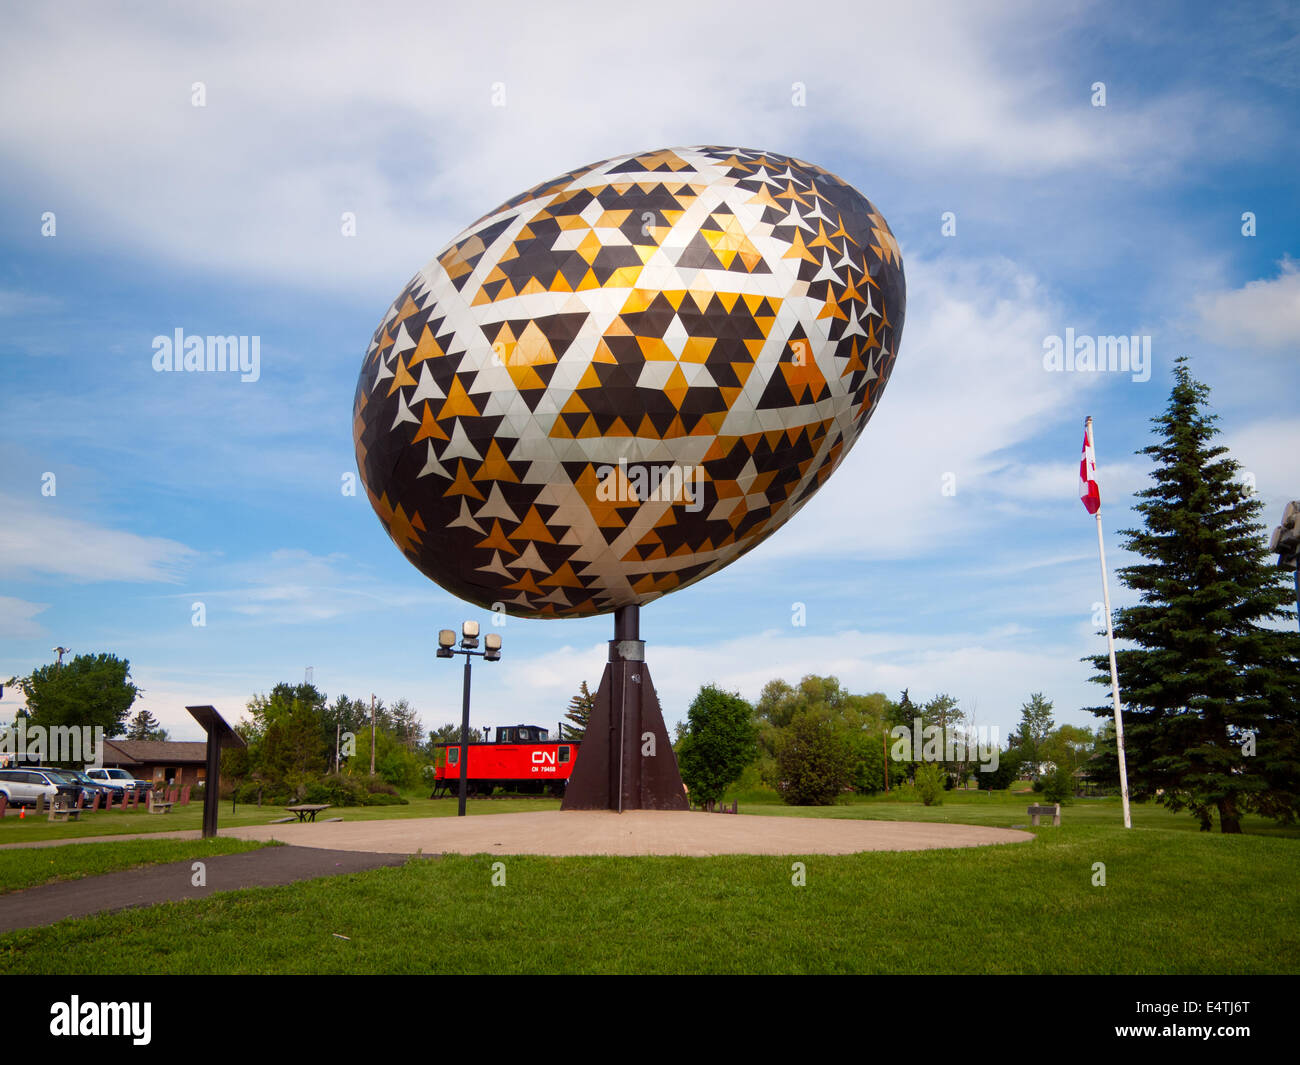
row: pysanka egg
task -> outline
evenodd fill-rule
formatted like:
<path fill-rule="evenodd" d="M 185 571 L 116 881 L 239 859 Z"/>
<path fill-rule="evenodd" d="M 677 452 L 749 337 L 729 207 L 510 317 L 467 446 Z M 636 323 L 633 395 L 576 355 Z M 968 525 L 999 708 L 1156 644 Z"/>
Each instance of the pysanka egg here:
<path fill-rule="evenodd" d="M 904 322 L 905 286 L 899 247 L 883 217 L 856 189 L 816 165 L 771 152 L 706 146 L 630 154 L 576 169 L 518 195 L 465 229 L 410 281 L 385 314 L 367 350 L 353 404 L 358 466 L 372 504 L 394 542 L 425 575 L 463 600 L 521 617 L 579 617 L 644 603 L 694 582 L 739 558 L 788 521 L 841 463 L 863 430 L 891 374 Z"/>

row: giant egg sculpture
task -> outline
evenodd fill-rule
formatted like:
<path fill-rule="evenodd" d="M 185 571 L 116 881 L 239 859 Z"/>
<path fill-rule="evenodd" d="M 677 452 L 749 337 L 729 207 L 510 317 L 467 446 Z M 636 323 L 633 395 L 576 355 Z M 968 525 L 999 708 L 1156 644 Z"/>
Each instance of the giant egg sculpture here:
<path fill-rule="evenodd" d="M 880 212 L 848 183 L 815 165 L 769 151 L 703 146 L 621 156 L 574 170 L 520 194 L 465 229 L 410 281 L 389 308 L 368 346 L 353 405 L 357 462 L 371 502 L 394 542 L 426 576 L 462 599 L 520 617 L 579 617 L 646 602 L 699 580 L 742 556 L 790 519 L 842 462 L 869 420 L 894 365 L 904 320 L 905 286 L 899 246 Z"/>

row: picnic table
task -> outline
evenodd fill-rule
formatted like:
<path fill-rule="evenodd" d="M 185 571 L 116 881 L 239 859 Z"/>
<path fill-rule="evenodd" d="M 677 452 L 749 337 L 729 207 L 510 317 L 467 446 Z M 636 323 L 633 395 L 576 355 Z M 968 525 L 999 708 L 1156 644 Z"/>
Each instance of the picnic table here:
<path fill-rule="evenodd" d="M 329 808 L 331 804 L 301 804 L 285 807 L 287 811 L 296 815 L 299 822 L 309 821 L 314 822 L 318 813 Z"/>

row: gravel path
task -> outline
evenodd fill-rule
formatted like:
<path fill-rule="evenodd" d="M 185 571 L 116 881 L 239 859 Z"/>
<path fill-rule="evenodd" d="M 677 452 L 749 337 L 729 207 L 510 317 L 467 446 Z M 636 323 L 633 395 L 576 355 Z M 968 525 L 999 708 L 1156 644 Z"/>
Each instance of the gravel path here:
<path fill-rule="evenodd" d="M 220 834 L 255 840 L 275 839 L 301 847 L 405 854 L 476 853 L 567 855 L 685 855 L 757 854 L 770 855 L 844 854 L 878 850 L 915 850 L 1023 842 L 1035 838 L 1028 832 L 968 825 L 772 816 L 737 816 L 696 812 L 634 811 L 622 813 L 586 811 L 545 811 L 475 816 L 236 827 Z"/>

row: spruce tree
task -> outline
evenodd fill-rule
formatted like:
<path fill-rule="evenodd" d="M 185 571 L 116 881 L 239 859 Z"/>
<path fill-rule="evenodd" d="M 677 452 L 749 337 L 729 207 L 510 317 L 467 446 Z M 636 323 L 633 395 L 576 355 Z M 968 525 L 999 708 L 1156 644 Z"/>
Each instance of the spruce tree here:
<path fill-rule="evenodd" d="M 127 740 L 152 740 L 157 738 L 157 734 L 161 729 L 160 723 L 148 709 L 142 709 L 131 719 L 127 733 Z"/>
<path fill-rule="evenodd" d="M 565 717 L 572 725 L 560 723 L 561 733 L 559 739 L 581 741 L 589 724 L 590 717 L 594 709 L 595 696 L 590 692 L 585 680 L 581 682 L 579 692 L 570 701 Z"/>
<path fill-rule="evenodd" d="M 1270 563 L 1260 501 L 1243 488 L 1239 465 L 1215 444 L 1217 416 L 1205 412 L 1210 389 L 1190 376 L 1185 356 L 1177 361 L 1170 402 L 1163 416 L 1153 419 L 1160 439 L 1137 453 L 1155 459 L 1154 484 L 1138 495 L 1144 528 L 1123 530 L 1128 550 L 1148 561 L 1118 570 L 1119 580 L 1140 594 L 1140 604 L 1113 612 L 1115 638 L 1132 646 L 1117 652 L 1130 786 L 1135 798 L 1155 797 L 1172 810 L 1188 809 L 1207 830 L 1217 810 L 1222 833 L 1239 833 L 1241 813 L 1252 810 L 1287 823 L 1300 811 L 1300 648 L 1290 587 Z M 1110 684 L 1108 658 L 1091 655 L 1099 684 Z M 1110 717 L 1111 706 L 1092 709 L 1097 716 Z"/>

